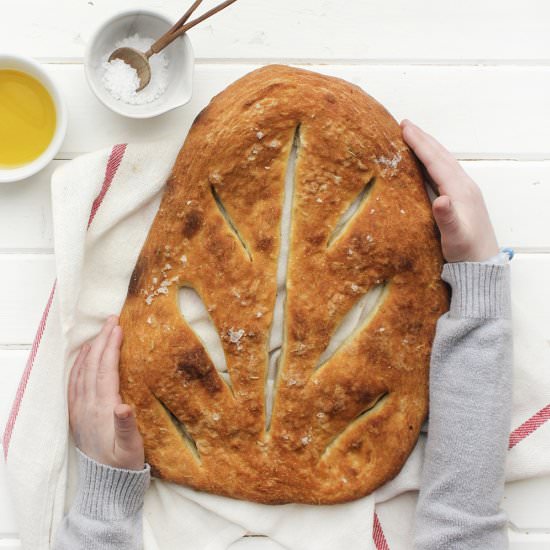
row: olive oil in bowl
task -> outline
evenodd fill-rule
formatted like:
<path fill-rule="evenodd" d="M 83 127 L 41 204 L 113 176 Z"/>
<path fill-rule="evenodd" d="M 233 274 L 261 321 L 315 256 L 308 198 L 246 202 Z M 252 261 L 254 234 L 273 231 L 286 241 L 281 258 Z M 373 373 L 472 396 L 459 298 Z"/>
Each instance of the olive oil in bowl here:
<path fill-rule="evenodd" d="M 37 158 L 46 150 L 53 139 L 56 127 L 56 109 L 52 98 L 43 84 L 33 77 L 21 71 L 10 69 L 0 69 L 0 169 L 16 168 L 31 162 Z"/>

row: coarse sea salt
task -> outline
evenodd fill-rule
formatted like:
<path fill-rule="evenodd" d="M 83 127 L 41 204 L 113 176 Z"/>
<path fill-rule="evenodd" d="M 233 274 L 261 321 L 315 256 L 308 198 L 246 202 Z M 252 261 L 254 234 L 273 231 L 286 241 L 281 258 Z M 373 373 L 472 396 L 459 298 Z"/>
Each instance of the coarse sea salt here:
<path fill-rule="evenodd" d="M 140 105 L 153 102 L 164 94 L 168 86 L 168 68 L 169 60 L 163 51 L 150 57 L 149 62 L 151 69 L 151 80 L 147 86 L 138 92 L 139 80 L 136 70 L 120 59 L 115 59 L 109 63 L 108 58 L 111 52 L 105 54 L 102 65 L 104 71 L 102 81 L 105 88 L 114 98 L 127 104 Z M 153 43 L 155 39 L 142 37 L 138 33 L 117 42 L 112 50 L 122 47 L 131 47 L 145 53 Z"/>

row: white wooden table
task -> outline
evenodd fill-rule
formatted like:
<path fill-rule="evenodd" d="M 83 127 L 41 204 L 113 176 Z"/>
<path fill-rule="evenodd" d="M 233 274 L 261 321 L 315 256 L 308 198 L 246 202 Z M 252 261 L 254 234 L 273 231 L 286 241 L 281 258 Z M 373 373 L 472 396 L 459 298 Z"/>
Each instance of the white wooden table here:
<path fill-rule="evenodd" d="M 39 174 L 22 183 L 0 186 L 0 432 L 6 422 L 9 407 L 54 277 L 53 241 L 48 179 L 55 168 L 82 153 L 121 142 L 151 140 L 173 135 L 183 138 L 195 115 L 211 97 L 233 80 L 260 65 L 273 62 L 292 63 L 350 79 L 383 103 L 398 119 L 408 117 L 439 137 L 454 153 L 484 190 L 500 243 L 515 247 L 513 293 L 537 319 L 550 342 L 550 293 L 547 282 L 550 276 L 550 4 L 545 0 L 415 0 L 277 0 L 243 0 L 190 33 L 197 58 L 193 98 L 189 105 L 151 121 L 132 121 L 113 114 L 96 101 L 85 82 L 82 64 L 83 50 L 96 25 L 117 10 L 137 7 L 133 0 L 4 0 L 0 5 L 0 49 L 36 56 L 59 84 L 69 105 L 69 130 L 57 159 Z M 550 549 L 550 478 L 509 484 L 504 504 L 509 513 L 512 549 Z M 0 460 L 0 549 L 18 548 L 17 530 Z M 151 0 L 141 4 L 176 19 L 191 1 Z M 234 546 L 260 548 L 257 539 L 250 539 Z"/>

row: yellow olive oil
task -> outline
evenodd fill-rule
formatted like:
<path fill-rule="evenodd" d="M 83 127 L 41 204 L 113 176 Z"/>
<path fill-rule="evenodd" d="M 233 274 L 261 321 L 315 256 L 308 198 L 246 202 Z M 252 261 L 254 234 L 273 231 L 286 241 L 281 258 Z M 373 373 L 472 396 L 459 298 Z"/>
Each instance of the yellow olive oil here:
<path fill-rule="evenodd" d="M 0 69 L 0 168 L 13 168 L 31 162 L 43 153 L 50 143 L 54 135 L 56 124 L 56 114 L 54 102 L 45 87 L 35 78 L 23 72 L 10 69 Z"/>

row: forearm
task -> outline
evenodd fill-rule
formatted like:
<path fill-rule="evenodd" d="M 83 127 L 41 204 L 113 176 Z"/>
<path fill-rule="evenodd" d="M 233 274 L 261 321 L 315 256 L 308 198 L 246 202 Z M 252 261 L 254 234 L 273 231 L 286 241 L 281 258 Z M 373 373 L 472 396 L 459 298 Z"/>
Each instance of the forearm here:
<path fill-rule="evenodd" d="M 96 462 L 77 450 L 79 465 L 79 482 L 74 502 L 55 535 L 53 550 L 137 550 L 142 548 L 142 511 L 144 495 L 150 480 L 150 469 L 147 464 L 143 470 L 136 471 L 113 468 Z"/>
<path fill-rule="evenodd" d="M 509 289 L 509 266 L 503 266 L 461 263 L 445 265 L 444 277 L 451 285 L 453 294 L 450 311 L 439 320 L 433 347 L 430 378 L 430 412 L 428 438 L 416 519 L 415 549 L 422 550 L 448 548 L 465 549 L 501 550 L 507 548 L 506 516 L 499 508 L 504 486 L 504 467 L 511 416 L 512 344 Z"/>

